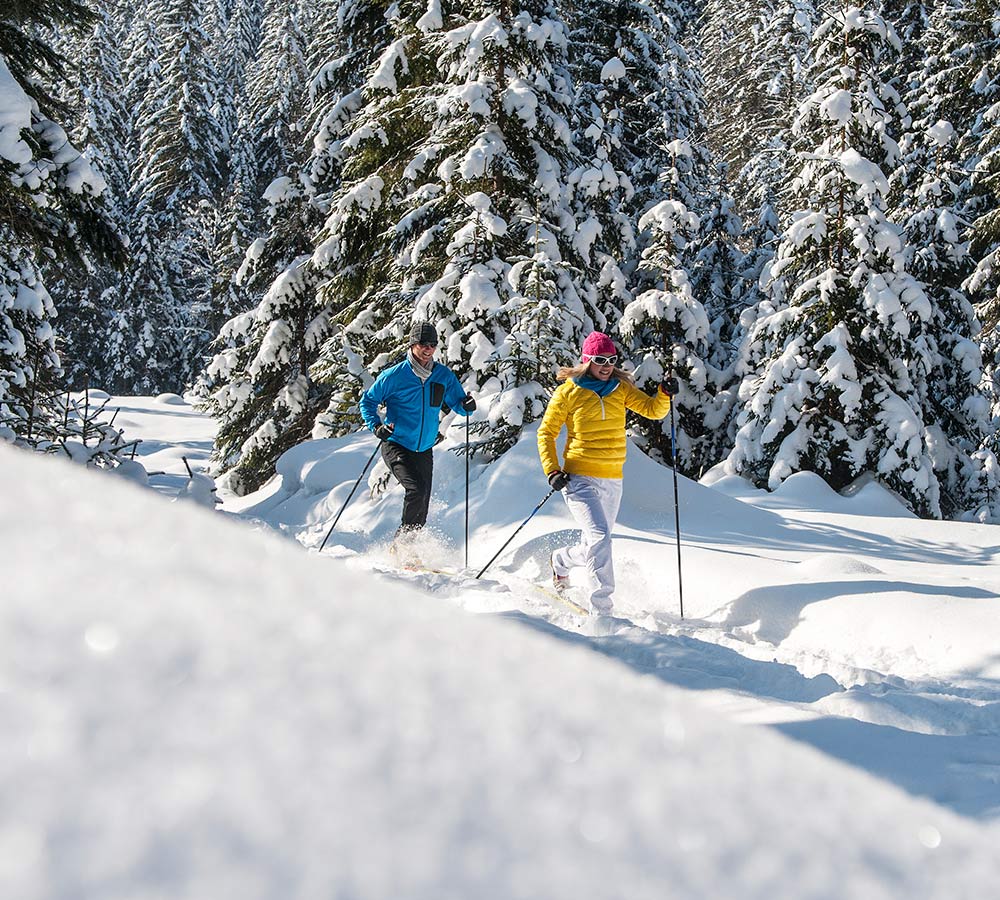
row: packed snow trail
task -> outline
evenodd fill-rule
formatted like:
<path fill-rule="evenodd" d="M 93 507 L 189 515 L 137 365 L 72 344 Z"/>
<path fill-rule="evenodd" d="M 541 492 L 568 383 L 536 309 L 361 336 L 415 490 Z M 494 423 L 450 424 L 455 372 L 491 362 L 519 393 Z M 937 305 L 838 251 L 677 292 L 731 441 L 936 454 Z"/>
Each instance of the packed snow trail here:
<path fill-rule="evenodd" d="M 712 694 L 709 704 L 742 722 L 772 724 L 786 734 L 886 778 L 916 796 L 924 796 L 973 818 L 1000 819 L 1000 686 L 963 691 L 942 683 L 915 683 L 881 672 L 844 671 L 845 684 L 826 672 L 807 676 L 794 664 L 744 655 L 746 643 L 722 632 L 719 625 L 662 614 L 637 614 L 632 626 L 605 637 L 587 635 L 585 618 L 562 611 L 540 597 L 529 581 L 499 572 L 494 580 L 477 581 L 472 573 L 408 572 L 381 564 L 370 570 L 369 558 L 348 559 L 350 569 L 376 572 L 383 580 L 408 586 L 471 610 L 490 611 L 555 639 L 598 652 L 668 684 Z"/>

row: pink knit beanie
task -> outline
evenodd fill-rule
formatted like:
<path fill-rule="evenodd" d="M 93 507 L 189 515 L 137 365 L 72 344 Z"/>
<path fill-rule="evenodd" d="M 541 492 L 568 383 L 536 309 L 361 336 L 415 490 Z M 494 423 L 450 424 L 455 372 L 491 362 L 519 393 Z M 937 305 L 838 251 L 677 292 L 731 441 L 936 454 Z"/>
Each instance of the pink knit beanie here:
<path fill-rule="evenodd" d="M 582 351 L 582 357 L 584 362 L 588 358 L 596 355 L 603 356 L 612 356 L 618 354 L 610 336 L 597 331 L 593 331 L 588 335 L 583 344 Z"/>

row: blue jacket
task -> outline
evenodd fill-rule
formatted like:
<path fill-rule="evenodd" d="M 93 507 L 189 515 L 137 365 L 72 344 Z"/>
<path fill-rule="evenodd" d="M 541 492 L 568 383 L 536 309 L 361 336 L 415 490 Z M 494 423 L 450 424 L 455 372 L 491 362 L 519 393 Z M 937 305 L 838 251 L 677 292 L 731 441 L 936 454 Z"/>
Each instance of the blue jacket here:
<path fill-rule="evenodd" d="M 415 374 L 408 360 L 404 359 L 381 373 L 373 384 L 362 395 L 359 405 L 365 424 L 373 431 L 381 424 L 377 410 L 383 403 L 386 408 L 385 423 L 394 425 L 394 432 L 389 439 L 412 451 L 421 452 L 433 447 L 437 440 L 440 410 L 443 401 L 459 414 L 468 415 L 460 405 L 466 393 L 458 379 L 447 366 L 435 362 L 430 376 L 425 383 Z"/>

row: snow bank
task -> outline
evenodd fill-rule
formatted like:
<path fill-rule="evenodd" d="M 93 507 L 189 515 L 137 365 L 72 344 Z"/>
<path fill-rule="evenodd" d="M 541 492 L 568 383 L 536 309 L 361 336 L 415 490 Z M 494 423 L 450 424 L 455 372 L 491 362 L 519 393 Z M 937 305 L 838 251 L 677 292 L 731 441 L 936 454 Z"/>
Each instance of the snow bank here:
<path fill-rule="evenodd" d="M 174 406 L 186 405 L 186 401 L 179 395 L 175 393 L 169 392 L 157 395 L 154 402 L 164 405 L 176 405 Z"/>
<path fill-rule="evenodd" d="M 167 504 L 148 491 L 56 461 L 0 447 L 5 497 L 21 516 L 0 519 L 0 567 L 11 579 L 0 600 L 0 697 L 5 739 L 0 761 L 0 868 L 7 897 L 328 898 L 688 897 L 945 898 L 984 896 L 1000 876 L 994 834 L 766 729 L 734 725 L 704 711 L 695 695 L 640 675 L 631 668 L 512 621 L 466 616 L 423 595 L 389 587 L 194 507 Z"/>
<path fill-rule="evenodd" d="M 0 56 L 0 158 L 16 165 L 29 163 L 32 157 L 31 149 L 21 136 L 21 130 L 30 128 L 31 124 L 32 101 L 13 77 L 2 56 Z"/>

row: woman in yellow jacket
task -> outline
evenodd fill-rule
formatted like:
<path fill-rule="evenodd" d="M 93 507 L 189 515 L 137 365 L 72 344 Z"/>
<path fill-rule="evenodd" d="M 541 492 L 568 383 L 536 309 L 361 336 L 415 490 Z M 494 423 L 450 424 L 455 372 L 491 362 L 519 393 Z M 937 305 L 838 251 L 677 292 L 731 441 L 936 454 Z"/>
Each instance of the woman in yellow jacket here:
<path fill-rule="evenodd" d="M 542 467 L 553 489 L 563 491 L 567 506 L 582 530 L 579 543 L 553 551 L 551 559 L 555 589 L 563 591 L 569 582 L 568 573 L 572 567 L 585 567 L 591 583 L 590 604 L 597 615 L 611 615 L 615 584 L 612 555 L 611 538 L 621 500 L 623 467 L 626 455 L 625 409 L 651 419 L 661 419 L 667 414 L 678 383 L 671 377 L 666 379 L 652 397 L 635 387 L 629 374 L 617 367 L 618 355 L 609 336 L 595 331 L 584 340 L 581 363 L 574 367 L 560 369 L 556 377 L 564 383 L 557 388 L 548 405 L 538 433 L 538 444 Z M 555 442 L 564 425 L 568 431 L 563 463 L 560 467 Z"/>

